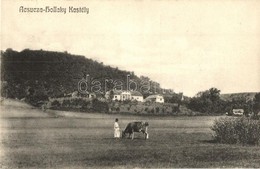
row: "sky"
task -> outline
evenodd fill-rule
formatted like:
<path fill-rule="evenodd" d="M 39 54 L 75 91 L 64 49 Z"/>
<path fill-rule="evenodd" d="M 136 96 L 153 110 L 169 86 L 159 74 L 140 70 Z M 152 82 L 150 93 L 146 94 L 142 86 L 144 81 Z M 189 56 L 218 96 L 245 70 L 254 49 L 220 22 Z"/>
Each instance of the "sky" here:
<path fill-rule="evenodd" d="M 249 92 L 260 92 L 260 0 L 177 0 L 173 1 L 163 0 L 135 0 L 131 1 L 107 0 L 98 1 L 90 0 L 11 0 L 2 0 L 1 9 L 1 51 L 10 48 L 20 51 L 26 48 L 56 51 L 68 51 L 69 53 L 82 55 L 124 70 L 133 71 L 138 75 L 144 75 L 160 83 L 162 87 L 172 89 L 176 92 L 182 92 L 188 96 L 194 96 L 197 92 L 206 90 L 212 87 L 220 89 L 222 93 Z M 62 7 L 67 9 L 66 14 L 60 13 L 23 13 L 18 11 L 21 6 L 26 7 Z M 89 14 L 83 13 L 68 13 L 69 6 L 89 8 Z"/>

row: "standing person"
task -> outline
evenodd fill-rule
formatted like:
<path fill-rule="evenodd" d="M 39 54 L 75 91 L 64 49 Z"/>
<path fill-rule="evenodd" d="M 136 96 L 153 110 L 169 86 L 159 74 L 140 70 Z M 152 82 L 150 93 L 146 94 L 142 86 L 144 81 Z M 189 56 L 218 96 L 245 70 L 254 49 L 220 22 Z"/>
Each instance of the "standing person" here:
<path fill-rule="evenodd" d="M 114 138 L 120 138 L 120 130 L 118 122 L 119 121 L 116 117 L 114 125 Z"/>

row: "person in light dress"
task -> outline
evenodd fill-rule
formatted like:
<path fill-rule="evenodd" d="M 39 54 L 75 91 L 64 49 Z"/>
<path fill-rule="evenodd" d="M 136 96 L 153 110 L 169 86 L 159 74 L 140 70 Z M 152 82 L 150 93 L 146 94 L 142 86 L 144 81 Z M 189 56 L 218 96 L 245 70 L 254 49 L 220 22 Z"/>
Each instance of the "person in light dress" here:
<path fill-rule="evenodd" d="M 120 128 L 118 122 L 119 121 L 116 117 L 114 125 L 114 138 L 120 138 Z"/>

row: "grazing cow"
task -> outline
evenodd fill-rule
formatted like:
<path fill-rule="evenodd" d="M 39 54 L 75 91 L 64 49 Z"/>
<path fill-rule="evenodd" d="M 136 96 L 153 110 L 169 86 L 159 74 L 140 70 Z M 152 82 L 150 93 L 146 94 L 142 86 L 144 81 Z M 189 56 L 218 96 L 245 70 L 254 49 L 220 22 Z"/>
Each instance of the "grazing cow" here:
<path fill-rule="evenodd" d="M 145 139 L 148 139 L 148 132 L 147 132 L 149 124 L 147 123 L 149 122 L 130 122 L 132 123 L 128 123 L 128 124 L 125 129 L 125 130 L 122 131 L 122 138 L 124 138 L 128 132 L 129 136 L 130 139 L 130 137 L 131 135 L 133 140 L 134 138 L 134 132 L 141 132 L 145 135 Z"/>

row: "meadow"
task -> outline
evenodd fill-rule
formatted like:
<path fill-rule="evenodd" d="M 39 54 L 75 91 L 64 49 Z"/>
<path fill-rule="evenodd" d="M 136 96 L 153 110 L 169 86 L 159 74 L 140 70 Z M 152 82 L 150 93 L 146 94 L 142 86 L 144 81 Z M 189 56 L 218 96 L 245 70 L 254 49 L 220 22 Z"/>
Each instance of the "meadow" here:
<path fill-rule="evenodd" d="M 209 168 L 214 167 L 222 168 L 227 167 L 260 167 L 260 147 L 254 146 L 231 145 L 215 143 L 212 139 L 213 132 L 210 128 L 215 120 L 221 116 L 177 116 L 173 117 L 167 116 L 144 116 L 89 113 L 69 112 L 49 110 L 45 112 L 25 105 L 5 102 L 7 103 L 1 104 L 0 121 L 0 168 L 73 168 L 77 169 L 90 168 L 150 168 L 205 167 Z M 123 139 L 115 140 L 113 137 L 113 124 L 115 118 L 119 118 L 119 124 L 122 130 L 126 126 L 128 122 L 137 121 L 148 121 L 150 126 L 148 130 L 149 134 L 149 140 L 144 140 L 142 134 L 135 134 L 135 140 Z"/>

